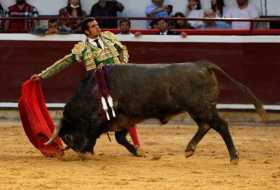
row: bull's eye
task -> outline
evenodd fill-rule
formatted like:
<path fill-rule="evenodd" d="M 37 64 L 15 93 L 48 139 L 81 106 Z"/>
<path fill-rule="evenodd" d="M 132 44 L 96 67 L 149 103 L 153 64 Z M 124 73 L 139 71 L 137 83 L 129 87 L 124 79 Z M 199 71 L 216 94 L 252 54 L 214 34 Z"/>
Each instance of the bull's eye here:
<path fill-rule="evenodd" d="M 68 142 L 72 142 L 73 140 L 73 139 L 72 135 L 67 135 L 69 134 L 65 135 L 65 140 Z"/>

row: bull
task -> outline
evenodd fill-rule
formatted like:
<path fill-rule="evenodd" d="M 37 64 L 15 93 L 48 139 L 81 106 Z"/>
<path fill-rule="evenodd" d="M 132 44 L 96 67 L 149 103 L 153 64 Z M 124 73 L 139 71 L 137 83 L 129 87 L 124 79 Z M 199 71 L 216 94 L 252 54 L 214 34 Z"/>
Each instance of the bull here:
<path fill-rule="evenodd" d="M 83 154 L 89 152 L 93 152 L 96 141 L 102 134 L 107 132 L 112 128 L 116 129 L 115 136 L 118 143 L 122 145 L 133 154 L 137 155 L 137 150 L 134 146 L 130 144 L 126 138 L 128 132 L 128 128 L 147 119 L 156 118 L 163 124 L 167 124 L 171 117 L 178 114 L 188 112 L 191 118 L 195 121 L 198 126 L 198 130 L 187 145 L 185 150 L 186 158 L 193 155 L 198 144 L 209 130 L 213 129 L 220 134 L 227 147 L 229 154 L 231 163 L 237 163 L 239 158 L 230 133 L 227 122 L 219 116 L 216 107 L 219 90 L 218 82 L 215 73 L 219 72 L 231 81 L 247 96 L 249 101 L 254 105 L 258 114 L 265 120 L 266 115 L 264 110 L 262 104 L 249 88 L 234 79 L 216 65 L 206 61 L 201 61 L 192 63 L 164 64 L 138 64 L 116 65 L 109 66 L 108 85 L 114 101 L 114 106 L 118 116 L 110 121 L 103 120 L 99 117 L 101 106 L 100 102 L 96 100 L 96 91 L 97 87 L 93 71 L 82 80 L 78 89 L 69 102 L 65 105 L 61 124 L 56 127 L 50 139 L 46 144 L 52 143 L 57 136 L 60 136 L 66 145 L 75 151 Z"/>

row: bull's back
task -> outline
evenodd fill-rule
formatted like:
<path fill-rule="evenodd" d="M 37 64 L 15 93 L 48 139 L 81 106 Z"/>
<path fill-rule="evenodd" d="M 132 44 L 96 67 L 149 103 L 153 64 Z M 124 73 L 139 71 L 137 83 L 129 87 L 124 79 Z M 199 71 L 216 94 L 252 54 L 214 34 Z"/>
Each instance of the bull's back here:
<path fill-rule="evenodd" d="M 110 74 L 109 81 L 113 96 L 121 101 L 131 101 L 137 104 L 140 110 L 141 109 L 151 103 L 149 110 L 154 105 L 160 105 L 168 110 L 171 104 L 174 109 L 174 105 L 178 104 L 178 106 L 191 106 L 192 104 L 197 105 L 205 98 L 205 94 L 207 94 L 208 101 L 216 99 L 217 94 L 210 91 L 217 85 L 213 73 L 209 71 L 205 65 L 194 63 L 180 63 L 176 64 L 139 64 L 117 65 L 113 66 Z"/>

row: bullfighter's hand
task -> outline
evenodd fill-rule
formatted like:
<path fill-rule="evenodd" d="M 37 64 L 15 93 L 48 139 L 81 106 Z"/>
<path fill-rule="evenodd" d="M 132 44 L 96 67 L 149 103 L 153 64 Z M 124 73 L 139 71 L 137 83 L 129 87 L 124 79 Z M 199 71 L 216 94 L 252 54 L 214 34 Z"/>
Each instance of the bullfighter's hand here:
<path fill-rule="evenodd" d="M 41 79 L 41 77 L 37 74 L 35 74 L 31 76 L 30 79 L 36 81 L 40 81 Z"/>

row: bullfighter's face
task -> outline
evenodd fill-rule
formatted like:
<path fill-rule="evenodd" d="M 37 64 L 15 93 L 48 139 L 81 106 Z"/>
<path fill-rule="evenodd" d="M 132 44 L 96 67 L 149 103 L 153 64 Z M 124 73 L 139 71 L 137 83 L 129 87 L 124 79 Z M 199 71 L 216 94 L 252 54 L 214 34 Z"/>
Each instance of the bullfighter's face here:
<path fill-rule="evenodd" d="M 86 35 L 90 38 L 94 39 L 98 37 L 100 35 L 101 31 L 100 27 L 99 26 L 97 21 L 95 20 L 88 23 L 88 30 L 85 31 Z"/>

